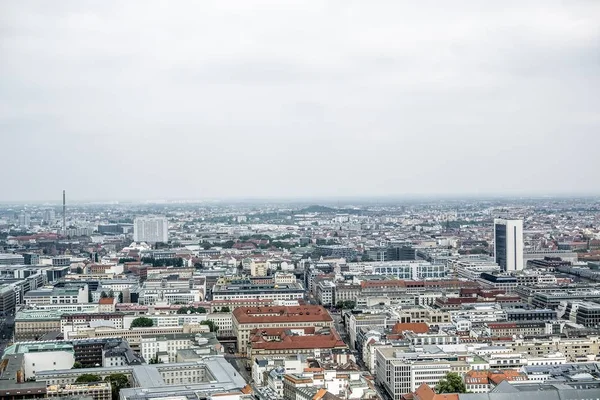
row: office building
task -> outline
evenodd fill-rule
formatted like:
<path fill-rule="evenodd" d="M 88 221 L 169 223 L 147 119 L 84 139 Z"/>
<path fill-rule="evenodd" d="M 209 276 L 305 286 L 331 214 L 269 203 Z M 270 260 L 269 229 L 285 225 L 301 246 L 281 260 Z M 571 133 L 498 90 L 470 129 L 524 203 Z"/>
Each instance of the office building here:
<path fill-rule="evenodd" d="M 308 305 L 306 306 L 274 307 L 238 307 L 233 312 L 233 333 L 237 338 L 237 345 L 238 351 L 243 351 L 251 340 L 251 332 L 255 329 L 282 328 L 321 327 L 328 327 L 333 328 L 333 319 L 325 309 L 320 306 Z"/>
<path fill-rule="evenodd" d="M 0 265 L 22 265 L 25 263 L 24 256 L 20 254 L 2 253 L 0 253 Z"/>
<path fill-rule="evenodd" d="M 523 220 L 494 219 L 494 233 L 495 261 L 500 267 L 502 271 L 515 271 L 523 269 Z"/>
<path fill-rule="evenodd" d="M 154 243 L 159 242 L 168 243 L 168 222 L 166 218 L 162 217 L 139 217 L 134 220 L 134 241 L 139 242 L 143 242 Z"/>

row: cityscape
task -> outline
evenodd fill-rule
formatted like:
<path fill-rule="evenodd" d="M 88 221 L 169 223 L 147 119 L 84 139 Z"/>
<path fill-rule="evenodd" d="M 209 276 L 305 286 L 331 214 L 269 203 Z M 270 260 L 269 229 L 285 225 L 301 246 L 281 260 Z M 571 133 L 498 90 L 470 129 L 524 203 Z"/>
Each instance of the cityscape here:
<path fill-rule="evenodd" d="M 271 203 L 180 202 L 144 203 L 67 203 L 68 193 L 63 192 L 63 204 L 33 203 L 0 205 L 0 311 L 2 327 L 0 394 L 10 399 L 70 396 L 97 399 L 411 399 L 493 399 L 503 396 L 535 396 L 539 391 L 554 398 L 589 398 L 600 390 L 600 203 L 593 198 L 449 199 L 309 204 L 289 202 Z"/>
<path fill-rule="evenodd" d="M 600 400 L 600 0 L 371 0 L 101 0 L 0 0 L 0 400 L 44 399 L 67 400 Z"/>

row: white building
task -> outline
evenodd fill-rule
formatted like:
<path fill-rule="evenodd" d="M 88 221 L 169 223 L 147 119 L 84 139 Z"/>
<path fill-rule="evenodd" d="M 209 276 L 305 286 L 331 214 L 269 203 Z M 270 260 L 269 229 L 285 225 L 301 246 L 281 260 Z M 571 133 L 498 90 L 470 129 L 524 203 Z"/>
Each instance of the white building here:
<path fill-rule="evenodd" d="M 503 271 L 512 271 L 523 270 L 523 220 L 494 219 L 494 237 L 495 261 Z"/>
<path fill-rule="evenodd" d="M 139 217 L 134 220 L 134 241 L 139 242 L 143 242 L 154 243 L 159 242 L 168 243 L 168 220 L 164 217 Z"/>
<path fill-rule="evenodd" d="M 195 335 L 191 334 L 169 334 L 161 336 L 144 338 L 141 339 L 140 348 L 143 358 L 148 362 L 158 356 L 158 358 L 164 362 L 172 363 L 176 362 L 177 355 L 177 351 L 181 349 L 188 349 L 196 347 Z"/>

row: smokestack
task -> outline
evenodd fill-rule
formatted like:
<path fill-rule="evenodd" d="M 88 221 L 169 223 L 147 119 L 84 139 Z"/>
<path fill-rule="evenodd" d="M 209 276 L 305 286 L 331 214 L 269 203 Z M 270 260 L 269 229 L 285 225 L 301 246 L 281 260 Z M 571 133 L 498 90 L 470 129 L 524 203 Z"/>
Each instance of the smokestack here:
<path fill-rule="evenodd" d="M 63 236 L 66 237 L 66 194 L 64 189 L 63 192 Z"/>

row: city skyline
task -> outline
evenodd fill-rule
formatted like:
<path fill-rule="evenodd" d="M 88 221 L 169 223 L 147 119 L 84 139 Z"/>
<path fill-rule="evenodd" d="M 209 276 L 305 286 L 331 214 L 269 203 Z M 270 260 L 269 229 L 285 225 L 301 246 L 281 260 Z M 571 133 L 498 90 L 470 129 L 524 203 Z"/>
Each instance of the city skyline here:
<path fill-rule="evenodd" d="M 414 195 L 537 195 L 596 194 L 600 168 L 594 151 L 600 144 L 598 110 L 600 99 L 594 88 L 600 86 L 598 62 L 600 3 L 544 1 L 487 3 L 456 1 L 446 5 L 423 3 L 274 2 L 178 3 L 163 7 L 157 2 L 64 2 L 48 6 L 42 3 L 4 2 L 0 5 L 2 73 L 0 77 L 0 124 L 5 166 L 18 166 L 18 173 L 5 173 L 0 201 L 47 201 L 56 198 L 56 187 L 66 188 L 72 199 L 179 199 L 368 197 Z"/>

